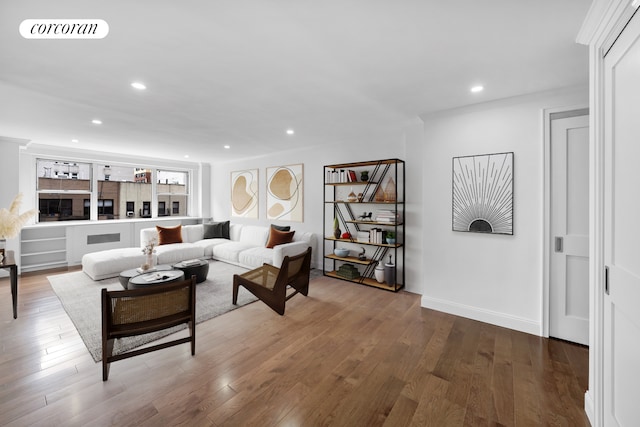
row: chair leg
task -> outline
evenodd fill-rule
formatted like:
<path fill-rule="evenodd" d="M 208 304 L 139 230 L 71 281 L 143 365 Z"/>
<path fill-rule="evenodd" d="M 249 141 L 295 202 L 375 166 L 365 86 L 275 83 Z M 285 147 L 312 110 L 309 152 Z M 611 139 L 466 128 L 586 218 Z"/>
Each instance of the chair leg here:
<path fill-rule="evenodd" d="M 233 287 L 232 304 L 237 305 L 238 291 L 239 286 L 238 277 L 237 275 L 234 275 L 233 280 Z"/>
<path fill-rule="evenodd" d="M 108 380 L 110 365 L 109 359 L 112 355 L 114 344 L 114 339 L 110 339 L 106 341 L 106 345 L 103 345 L 103 355 L 102 359 L 103 377 L 103 382 Z"/>

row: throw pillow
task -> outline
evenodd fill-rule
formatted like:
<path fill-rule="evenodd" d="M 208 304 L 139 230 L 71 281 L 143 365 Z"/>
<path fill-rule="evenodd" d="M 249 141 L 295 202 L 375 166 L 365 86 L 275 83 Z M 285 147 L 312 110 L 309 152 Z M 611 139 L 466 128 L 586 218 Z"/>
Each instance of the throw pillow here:
<path fill-rule="evenodd" d="M 217 222 L 204 224 L 204 239 L 221 238 L 230 239 L 230 221 L 226 221 L 224 222 Z"/>
<path fill-rule="evenodd" d="M 291 226 L 278 226 L 280 225 L 271 224 L 271 228 L 273 228 L 279 231 L 290 231 Z"/>
<path fill-rule="evenodd" d="M 173 227 L 166 227 L 156 226 L 157 232 L 158 232 L 159 240 L 158 244 L 160 245 L 176 243 L 182 243 L 181 225 Z"/>
<path fill-rule="evenodd" d="M 269 239 L 267 243 L 266 248 L 272 248 L 277 245 L 289 243 L 292 241 L 295 231 L 279 231 L 275 228 L 271 228 L 270 231 Z"/>

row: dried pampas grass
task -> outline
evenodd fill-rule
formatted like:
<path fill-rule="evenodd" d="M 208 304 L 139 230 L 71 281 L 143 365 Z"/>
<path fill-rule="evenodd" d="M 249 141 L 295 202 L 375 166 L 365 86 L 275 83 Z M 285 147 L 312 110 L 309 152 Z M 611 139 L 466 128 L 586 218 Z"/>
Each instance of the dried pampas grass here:
<path fill-rule="evenodd" d="M 16 237 L 23 226 L 29 219 L 37 213 L 35 208 L 21 214 L 19 212 L 19 208 L 21 204 L 23 195 L 19 193 L 12 202 L 9 209 L 4 208 L 0 209 L 0 238 L 4 239 Z"/>

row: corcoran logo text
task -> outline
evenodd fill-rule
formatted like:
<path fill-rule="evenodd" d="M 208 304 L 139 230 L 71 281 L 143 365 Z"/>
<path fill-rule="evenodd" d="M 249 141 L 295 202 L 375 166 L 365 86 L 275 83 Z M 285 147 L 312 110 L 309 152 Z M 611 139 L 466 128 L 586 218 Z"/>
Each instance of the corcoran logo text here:
<path fill-rule="evenodd" d="M 109 33 L 109 26 L 104 20 L 98 19 L 28 19 L 21 22 L 19 29 L 20 33 L 24 38 L 31 39 L 102 39 Z"/>

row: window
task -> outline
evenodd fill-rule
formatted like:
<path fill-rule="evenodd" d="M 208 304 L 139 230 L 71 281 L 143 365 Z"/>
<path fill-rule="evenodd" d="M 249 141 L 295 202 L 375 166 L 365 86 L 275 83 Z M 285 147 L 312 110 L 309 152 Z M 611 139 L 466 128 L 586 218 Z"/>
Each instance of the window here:
<path fill-rule="evenodd" d="M 83 201 L 91 195 L 91 164 L 83 163 L 42 159 L 38 159 L 36 163 L 37 179 L 36 190 L 38 197 L 39 215 L 38 222 L 68 220 L 82 220 L 89 219 L 89 215 L 85 212 Z"/>
<path fill-rule="evenodd" d="M 76 220 L 113 220 L 138 217 L 151 218 L 154 213 L 151 209 L 151 203 L 157 200 L 158 216 L 175 215 L 188 215 L 187 210 L 189 194 L 190 173 L 183 170 L 159 170 L 144 166 L 97 163 L 88 163 L 50 159 L 37 159 L 37 190 L 39 203 L 41 207 L 39 221 Z"/>

